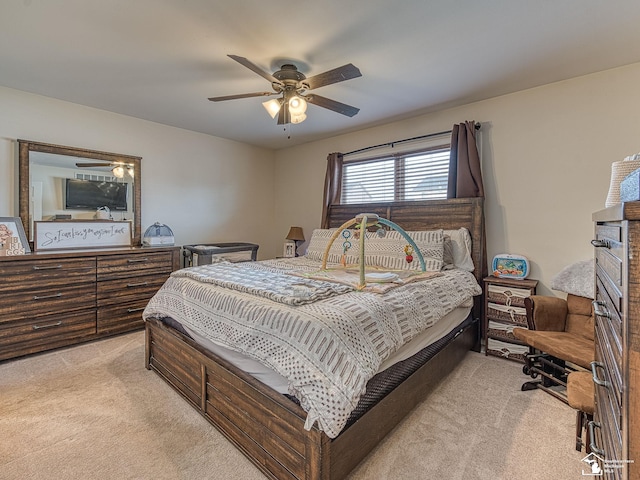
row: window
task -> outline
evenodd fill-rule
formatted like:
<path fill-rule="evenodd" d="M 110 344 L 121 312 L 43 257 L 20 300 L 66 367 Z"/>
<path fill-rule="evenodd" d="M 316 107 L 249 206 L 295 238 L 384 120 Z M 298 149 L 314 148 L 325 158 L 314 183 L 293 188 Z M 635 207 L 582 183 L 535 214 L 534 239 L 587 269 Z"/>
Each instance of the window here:
<path fill-rule="evenodd" d="M 411 200 L 446 199 L 447 195 L 450 147 L 446 145 L 423 150 L 391 155 L 386 155 L 368 159 L 346 160 L 343 167 L 342 190 L 341 204 Z"/>

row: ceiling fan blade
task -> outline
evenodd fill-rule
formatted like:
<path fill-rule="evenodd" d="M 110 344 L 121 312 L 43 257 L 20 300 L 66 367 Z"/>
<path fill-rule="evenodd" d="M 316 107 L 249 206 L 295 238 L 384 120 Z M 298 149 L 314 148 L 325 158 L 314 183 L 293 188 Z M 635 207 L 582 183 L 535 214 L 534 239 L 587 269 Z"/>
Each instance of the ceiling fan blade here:
<path fill-rule="evenodd" d="M 269 73 L 265 71 L 247 59 L 236 55 L 227 55 L 232 59 L 261 76 L 270 82 L 278 84 L 282 84 L 279 80 Z"/>
<path fill-rule="evenodd" d="M 278 92 L 253 92 L 255 93 L 240 94 L 224 96 L 212 97 L 208 98 L 208 100 L 215 102 L 229 100 L 245 98 L 263 96 L 269 96 L 276 95 Z"/>
<path fill-rule="evenodd" d="M 360 70 L 352 64 L 348 64 L 308 78 L 303 82 L 309 85 L 309 90 L 355 78 L 362 76 Z"/>
<path fill-rule="evenodd" d="M 82 168 L 93 167 L 111 167 L 112 165 L 111 163 L 99 162 L 100 163 L 97 162 L 93 163 L 76 163 L 76 167 Z"/>
<path fill-rule="evenodd" d="M 336 112 L 347 116 L 352 117 L 358 113 L 360 109 L 328 98 L 320 96 L 316 94 L 310 94 L 305 96 L 305 98 L 308 102 L 316 105 Z"/>

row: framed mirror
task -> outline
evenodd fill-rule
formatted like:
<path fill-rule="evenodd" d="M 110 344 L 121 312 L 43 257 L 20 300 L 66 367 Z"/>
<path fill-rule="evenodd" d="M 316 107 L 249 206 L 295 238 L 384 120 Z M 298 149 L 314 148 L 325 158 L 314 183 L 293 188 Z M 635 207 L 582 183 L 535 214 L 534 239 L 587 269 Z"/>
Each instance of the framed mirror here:
<path fill-rule="evenodd" d="M 132 221 L 132 245 L 137 246 L 141 245 L 141 157 L 42 143 L 19 139 L 19 215 L 23 223 L 28 240 L 33 242 L 33 222 L 41 220 L 69 219 L 73 220 L 110 219 L 120 221 Z"/>

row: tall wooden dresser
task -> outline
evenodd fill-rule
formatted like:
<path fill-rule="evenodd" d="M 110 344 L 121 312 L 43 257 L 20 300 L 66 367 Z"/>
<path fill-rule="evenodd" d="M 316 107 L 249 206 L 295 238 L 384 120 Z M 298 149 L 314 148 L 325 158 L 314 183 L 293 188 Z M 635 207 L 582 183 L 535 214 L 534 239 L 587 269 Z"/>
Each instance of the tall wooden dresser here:
<path fill-rule="evenodd" d="M 95 339 L 144 327 L 141 314 L 147 303 L 168 277 L 180 264 L 180 247 L 136 248 L 128 248 L 55 252 L 40 252 L 10 257 L 0 257 L 0 361 Z"/>
<path fill-rule="evenodd" d="M 591 424 L 593 453 L 601 457 L 605 479 L 640 480 L 640 249 L 640 202 L 628 202 L 594 213 L 595 238 L 592 242 L 595 248 L 595 272 L 596 294 L 594 305 L 596 316 L 596 360 L 592 365 L 595 388 L 595 411 L 594 420 Z"/>

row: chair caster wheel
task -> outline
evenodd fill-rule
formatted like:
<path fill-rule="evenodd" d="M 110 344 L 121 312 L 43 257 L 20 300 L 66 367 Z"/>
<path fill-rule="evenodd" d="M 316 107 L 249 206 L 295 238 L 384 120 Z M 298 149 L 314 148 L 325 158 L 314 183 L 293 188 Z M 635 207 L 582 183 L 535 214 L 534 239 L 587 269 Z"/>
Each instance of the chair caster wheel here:
<path fill-rule="evenodd" d="M 530 367 L 526 365 L 525 364 L 522 368 L 522 370 L 523 374 L 528 375 L 530 374 Z"/>

